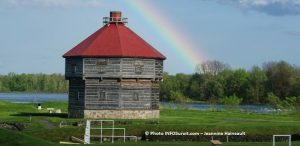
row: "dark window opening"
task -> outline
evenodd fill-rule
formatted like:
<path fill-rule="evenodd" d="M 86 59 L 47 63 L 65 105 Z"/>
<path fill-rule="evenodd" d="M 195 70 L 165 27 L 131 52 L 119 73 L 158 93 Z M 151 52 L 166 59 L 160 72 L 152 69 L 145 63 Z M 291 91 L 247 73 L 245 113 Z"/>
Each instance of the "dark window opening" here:
<path fill-rule="evenodd" d="M 99 73 L 103 74 L 103 72 L 104 74 L 106 69 L 105 66 L 99 66 Z"/>
<path fill-rule="evenodd" d="M 98 66 L 103 65 L 107 65 L 107 60 L 98 60 L 96 64 Z"/>
<path fill-rule="evenodd" d="M 76 94 L 77 98 L 77 101 L 81 100 L 80 99 L 80 92 L 77 92 L 77 96 Z"/>
<path fill-rule="evenodd" d="M 99 91 L 98 96 L 99 101 L 106 101 L 107 99 L 107 97 L 106 92 L 102 91 Z"/>
<path fill-rule="evenodd" d="M 133 95 L 133 99 L 134 101 L 138 101 L 139 100 L 139 96 L 137 92 L 134 92 Z"/>
<path fill-rule="evenodd" d="M 73 64 L 72 67 L 72 73 L 76 73 L 77 72 L 77 68 L 76 64 Z"/>

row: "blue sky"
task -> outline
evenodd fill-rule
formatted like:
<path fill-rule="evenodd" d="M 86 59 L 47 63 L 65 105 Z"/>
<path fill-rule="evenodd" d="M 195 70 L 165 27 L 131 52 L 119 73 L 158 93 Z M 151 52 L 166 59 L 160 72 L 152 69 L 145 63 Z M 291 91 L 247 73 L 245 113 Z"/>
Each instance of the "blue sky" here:
<path fill-rule="evenodd" d="M 157 39 L 159 34 L 149 27 L 149 22 L 141 22 L 143 15 L 137 14 L 133 7 L 130 7 L 127 3 L 135 0 L 0 0 L 0 74 L 6 74 L 10 72 L 23 73 L 64 73 L 64 61 L 62 55 L 102 26 L 102 17 L 108 16 L 110 10 L 119 10 L 123 11 L 123 15 L 129 18 L 129 22 L 128 26 L 156 48 L 165 54 L 168 59 L 165 63 L 165 71 L 172 73 L 193 73 L 195 69 L 187 68 L 184 58 L 178 58 L 178 54 L 172 51 L 167 44 Z M 206 59 L 217 60 L 230 64 L 234 68 L 242 68 L 249 69 L 254 65 L 261 65 L 263 62 L 284 60 L 296 65 L 300 65 L 300 19 L 300 0 L 152 0 L 147 2 L 164 14 L 167 20 L 173 23 L 176 28 L 180 29 L 195 46 L 199 46 L 199 51 L 205 55 Z"/>

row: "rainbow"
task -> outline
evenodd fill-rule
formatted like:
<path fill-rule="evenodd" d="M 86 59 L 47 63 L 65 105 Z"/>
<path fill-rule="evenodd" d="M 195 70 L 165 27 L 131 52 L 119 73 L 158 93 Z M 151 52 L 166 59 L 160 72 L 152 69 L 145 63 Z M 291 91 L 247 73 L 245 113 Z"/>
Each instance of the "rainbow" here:
<path fill-rule="evenodd" d="M 159 10 L 155 8 L 149 3 L 144 0 L 138 0 L 134 1 L 130 0 L 126 2 L 126 3 L 132 6 L 138 13 L 142 14 L 143 17 L 153 28 L 158 33 L 162 40 L 166 42 L 172 49 L 171 51 L 175 51 L 175 52 L 184 62 L 191 70 L 193 72 L 195 69 L 196 65 L 201 63 L 205 58 L 202 53 L 200 53 L 198 49 L 200 49 L 198 46 L 198 48 L 190 42 L 188 41 L 188 37 L 181 32 L 180 33 L 179 27 L 175 27 L 173 23 L 169 22 L 167 19 L 168 17 L 163 16 L 163 13 L 159 12 Z"/>

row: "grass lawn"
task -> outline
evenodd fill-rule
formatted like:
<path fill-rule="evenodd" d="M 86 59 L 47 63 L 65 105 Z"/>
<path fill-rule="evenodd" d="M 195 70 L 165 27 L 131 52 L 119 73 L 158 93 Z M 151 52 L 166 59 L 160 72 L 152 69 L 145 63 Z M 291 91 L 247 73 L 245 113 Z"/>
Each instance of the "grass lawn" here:
<path fill-rule="evenodd" d="M 61 146 L 60 144 L 44 140 L 27 135 L 20 132 L 11 131 L 0 129 L 0 136 L 1 134 L 0 141 L 0 146 Z M 113 144 L 109 143 L 106 143 L 100 145 L 102 146 L 188 146 L 211 146 L 211 144 L 207 142 L 187 142 L 183 141 L 169 142 L 146 142 L 142 141 L 140 142 L 129 142 L 123 143 L 117 142 Z M 223 145 L 221 146 L 270 146 L 273 144 L 270 142 L 232 142 L 230 143 L 223 143 Z M 286 146 L 289 144 L 285 143 L 277 143 L 276 146 Z M 292 142 L 292 145 L 295 146 L 300 145 L 300 142 Z M 91 146 L 95 146 L 100 144 L 91 144 Z"/>
<path fill-rule="evenodd" d="M 151 131 L 162 132 L 166 131 L 191 132 L 218 132 L 231 131 L 236 132 L 245 131 L 247 136 L 260 137 L 260 136 L 278 134 L 300 134 L 300 116 L 296 114 L 290 113 L 266 114 L 260 114 L 240 112 L 219 112 L 171 109 L 161 109 L 161 116 L 159 120 L 115 120 L 117 121 L 125 123 L 117 126 L 126 128 L 126 135 L 143 135 L 145 131 Z M 0 129 L 0 145 L 28 145 L 32 146 L 37 145 L 58 145 L 58 141 L 69 141 L 69 137 L 72 136 L 83 138 L 84 131 L 84 127 L 71 126 L 72 124 L 85 121 L 82 119 L 71 119 L 67 118 L 67 102 L 47 102 L 42 104 L 43 108 L 52 107 L 61 110 L 66 113 L 58 114 L 48 114 L 45 110 L 41 111 L 37 110 L 34 104 L 21 104 L 5 102 L 0 102 L 0 123 L 14 123 L 12 122 L 24 123 L 26 126 L 25 130 L 18 132 L 14 132 Z M 137 143 L 131 142 L 125 144 L 121 143 L 112 144 L 115 146 L 120 145 L 124 146 L 129 145 L 142 145 L 146 146 L 155 145 L 159 146 L 180 145 L 186 145 L 209 146 L 212 144 L 203 142 L 170 141 L 150 142 L 141 141 Z M 251 142 L 244 143 L 235 142 L 222 144 L 225 146 L 271 146 L 271 137 L 268 142 L 263 142 L 257 143 Z M 61 128 L 57 127 L 61 121 L 67 122 L 68 126 Z M 300 145 L 300 143 L 294 142 L 293 145 Z M 104 144 L 107 145 L 113 145 L 111 144 Z"/>

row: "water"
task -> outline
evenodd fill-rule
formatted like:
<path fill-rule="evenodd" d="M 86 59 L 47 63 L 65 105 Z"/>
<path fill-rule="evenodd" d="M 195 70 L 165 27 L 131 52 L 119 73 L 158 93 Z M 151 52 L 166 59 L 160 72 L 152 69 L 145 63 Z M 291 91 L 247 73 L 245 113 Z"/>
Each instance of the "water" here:
<path fill-rule="evenodd" d="M 278 112 L 278 110 L 272 108 L 267 106 L 257 105 L 250 105 L 230 106 L 226 106 L 218 104 L 214 105 L 212 105 L 204 103 L 183 103 L 165 102 L 161 102 L 161 107 L 165 108 L 176 109 L 191 109 L 204 111 L 207 110 L 214 110 L 219 111 L 228 110 L 232 110 L 232 109 L 246 112 L 265 113 L 269 113 Z M 54 93 L 56 94 L 42 93 L 0 93 L 0 101 L 6 101 L 18 103 L 39 103 L 47 101 L 68 101 L 68 94 L 62 94 Z"/>
<path fill-rule="evenodd" d="M 43 93 L 0 93 L 0 100 L 5 101 L 13 102 L 18 103 L 38 103 L 48 101 L 67 101 L 68 99 L 68 94 L 61 94 L 53 93 L 55 94 Z"/>
<path fill-rule="evenodd" d="M 233 111 L 251 112 L 260 113 L 272 113 L 280 111 L 280 109 L 275 109 L 269 106 L 261 105 L 239 105 L 235 106 L 218 104 L 213 104 L 215 105 L 204 103 L 182 103 L 166 102 L 162 102 L 160 103 L 161 107 L 162 107 L 174 109 L 191 109 L 205 111 L 213 110 L 216 111 L 223 111 L 228 110 Z"/>

